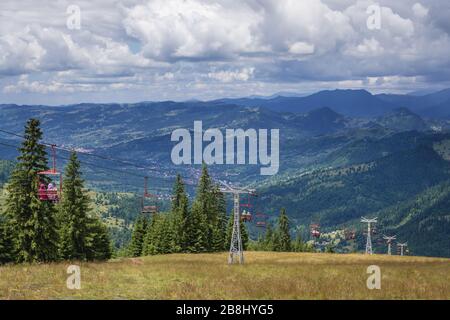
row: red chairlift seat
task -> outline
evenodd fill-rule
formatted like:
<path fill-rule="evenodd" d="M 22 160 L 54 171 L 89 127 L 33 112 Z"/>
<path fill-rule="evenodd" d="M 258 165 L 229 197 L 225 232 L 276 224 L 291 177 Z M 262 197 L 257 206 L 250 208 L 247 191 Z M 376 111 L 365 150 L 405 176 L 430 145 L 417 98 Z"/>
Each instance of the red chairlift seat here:
<path fill-rule="evenodd" d="M 250 222 L 252 220 L 252 216 L 250 212 L 244 210 L 241 214 L 241 221 L 246 222 Z"/>
<path fill-rule="evenodd" d="M 319 238 L 321 234 L 320 231 L 320 225 L 318 224 L 311 224 L 310 228 L 312 237 Z"/>
<path fill-rule="evenodd" d="M 146 214 L 154 214 L 158 213 L 159 209 L 156 202 L 157 196 L 148 192 L 148 177 L 144 177 L 144 193 L 142 197 L 141 209 L 141 213 Z M 147 205 L 145 204 L 146 200 L 147 199 L 151 199 L 151 204 Z"/>
<path fill-rule="evenodd" d="M 37 172 L 39 178 L 38 187 L 38 197 L 40 201 L 46 201 L 59 202 L 62 196 L 62 174 L 56 170 L 56 156 L 55 145 L 51 145 L 52 153 L 52 158 L 53 166 L 51 169 Z M 47 181 L 50 180 L 50 182 Z"/>
<path fill-rule="evenodd" d="M 255 216 L 256 227 L 264 228 L 266 227 L 266 223 L 267 215 L 263 213 L 259 212 L 258 211 L 255 215 Z"/>
<path fill-rule="evenodd" d="M 349 241 L 350 240 L 354 240 L 356 237 L 356 232 L 353 230 L 346 230 L 345 233 L 345 239 Z"/>

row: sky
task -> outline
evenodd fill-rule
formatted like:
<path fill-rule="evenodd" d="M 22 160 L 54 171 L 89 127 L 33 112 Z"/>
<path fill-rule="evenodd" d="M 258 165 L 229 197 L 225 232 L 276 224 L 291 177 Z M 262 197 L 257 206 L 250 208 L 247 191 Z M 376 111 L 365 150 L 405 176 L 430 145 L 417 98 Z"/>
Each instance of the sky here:
<path fill-rule="evenodd" d="M 0 103 L 60 105 L 84 102 L 128 102 L 170 100 L 178 101 L 195 99 L 208 100 L 225 97 L 239 97 L 287 92 L 304 94 L 326 89 L 344 88 L 357 89 L 363 88 L 375 93 L 381 92 L 402 93 L 424 90 L 437 90 L 450 87 L 450 1 L 446 0 L 216 0 L 21 0 L 1 0 L 0 5 Z"/>

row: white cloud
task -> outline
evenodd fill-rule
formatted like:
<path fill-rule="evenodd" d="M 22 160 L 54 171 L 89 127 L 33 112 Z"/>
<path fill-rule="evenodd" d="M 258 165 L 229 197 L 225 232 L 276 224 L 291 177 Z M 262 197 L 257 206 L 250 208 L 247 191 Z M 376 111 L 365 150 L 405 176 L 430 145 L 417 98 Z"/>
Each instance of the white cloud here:
<path fill-rule="evenodd" d="M 218 80 L 223 82 L 242 81 L 247 81 L 253 77 L 254 72 L 254 68 L 244 68 L 240 70 L 230 71 L 225 71 L 211 72 L 207 74 L 208 78 Z"/>
<path fill-rule="evenodd" d="M 314 53 L 315 49 L 315 47 L 313 44 L 309 44 L 304 42 L 294 42 L 289 48 L 289 52 L 293 54 L 303 55 L 307 54 L 306 55 Z"/>
<path fill-rule="evenodd" d="M 428 15 L 429 10 L 421 4 L 419 3 L 415 3 L 412 8 L 415 16 L 422 18 Z"/>
<path fill-rule="evenodd" d="M 442 83 L 450 78 L 450 25 L 448 21 L 450 2 L 442 0 L 428 0 L 425 5 L 415 0 L 396 1 L 382 0 L 126 0 L 107 1 L 76 0 L 81 12 L 81 30 L 70 30 L 66 28 L 67 6 L 73 4 L 71 0 L 43 1 L 24 0 L 20 6 L 14 0 L 1 0 L 0 5 L 0 88 L 8 97 L 19 98 L 21 93 L 41 94 L 49 98 L 63 92 L 78 100 L 77 92 L 85 93 L 83 99 L 96 92 L 121 91 L 128 92 L 128 98 L 144 100 L 155 99 L 161 95 L 168 98 L 172 95 L 201 98 L 210 95 L 247 94 L 254 91 L 265 90 L 270 94 L 285 87 L 294 90 L 294 85 L 317 89 L 334 85 L 340 86 L 375 85 L 388 88 L 429 83 Z M 367 7 L 376 3 L 380 3 L 382 24 L 380 31 L 366 28 Z M 414 81 L 389 81 L 385 79 L 414 79 Z M 210 90 L 199 90 L 198 86 L 210 87 Z M 371 82 L 366 79 L 378 79 Z"/>

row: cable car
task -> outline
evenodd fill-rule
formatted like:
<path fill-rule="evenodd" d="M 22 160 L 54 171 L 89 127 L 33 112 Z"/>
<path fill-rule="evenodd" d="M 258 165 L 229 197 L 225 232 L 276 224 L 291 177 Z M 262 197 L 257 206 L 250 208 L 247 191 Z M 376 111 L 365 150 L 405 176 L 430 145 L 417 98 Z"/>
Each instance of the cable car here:
<path fill-rule="evenodd" d="M 356 239 L 356 231 L 354 230 L 345 230 L 345 239 L 349 241 L 352 240 Z"/>
<path fill-rule="evenodd" d="M 50 201 L 55 203 L 59 202 L 62 196 L 62 182 L 63 178 L 61 173 L 57 171 L 56 166 L 56 153 L 55 149 L 56 145 L 52 144 L 51 146 L 52 154 L 52 168 L 48 170 L 42 171 L 37 172 L 38 178 L 38 197 L 40 201 Z"/>
<path fill-rule="evenodd" d="M 241 221 L 245 222 L 249 222 L 252 221 L 252 215 L 250 212 L 250 208 L 252 208 L 252 203 L 251 205 L 250 197 L 254 194 L 249 193 L 247 198 L 247 202 L 245 203 L 241 203 L 240 206 L 246 208 L 247 208 L 247 210 L 245 209 L 242 211 L 241 216 Z"/>
<path fill-rule="evenodd" d="M 251 213 L 245 210 L 243 210 L 243 212 L 241 214 L 241 221 L 246 222 L 250 222 L 252 220 L 252 216 Z"/>
<path fill-rule="evenodd" d="M 255 214 L 256 222 L 256 227 L 265 228 L 266 226 L 266 222 L 267 216 L 264 214 L 260 212 L 259 212 Z"/>
<path fill-rule="evenodd" d="M 148 192 L 148 177 L 144 177 L 144 193 L 142 197 L 141 204 L 141 210 L 142 214 L 154 214 L 158 213 L 159 209 L 157 203 L 157 196 Z"/>
<path fill-rule="evenodd" d="M 317 238 L 319 238 L 321 234 L 320 231 L 320 225 L 318 224 L 311 224 L 310 227 L 312 237 Z"/>

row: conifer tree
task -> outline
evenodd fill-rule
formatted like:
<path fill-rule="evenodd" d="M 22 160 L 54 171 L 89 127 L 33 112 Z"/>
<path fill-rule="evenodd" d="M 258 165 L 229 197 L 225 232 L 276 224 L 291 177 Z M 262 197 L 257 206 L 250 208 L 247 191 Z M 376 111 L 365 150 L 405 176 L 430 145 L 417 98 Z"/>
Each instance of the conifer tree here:
<path fill-rule="evenodd" d="M 174 212 L 180 208 L 183 198 L 187 197 L 185 190 L 185 188 L 184 183 L 180 174 L 177 174 L 176 179 L 173 190 L 172 202 L 171 211 Z"/>
<path fill-rule="evenodd" d="M 148 228 L 147 227 L 147 218 L 141 213 L 136 220 L 134 224 L 133 229 L 131 241 L 129 247 L 129 252 L 130 256 L 135 257 L 141 256 L 143 253 L 143 249 L 145 236 Z"/>
<path fill-rule="evenodd" d="M 60 258 L 68 260 L 86 260 L 87 248 L 88 225 L 89 219 L 88 215 L 89 207 L 89 200 L 87 196 L 83 191 L 83 181 L 81 178 L 80 165 L 75 152 L 73 152 L 65 171 L 65 175 L 63 185 L 63 195 L 59 215 L 60 240 L 59 247 Z"/>
<path fill-rule="evenodd" d="M 206 164 L 203 164 L 202 168 L 202 172 L 197 189 L 196 197 L 192 206 L 189 224 L 191 224 L 188 229 L 189 235 L 189 246 L 188 251 L 193 252 L 201 252 L 212 251 L 213 235 L 215 226 L 217 222 L 217 218 L 218 214 L 217 210 L 216 199 L 214 192 L 214 187 L 208 172 Z"/>
<path fill-rule="evenodd" d="M 292 247 L 292 251 L 297 252 L 304 252 L 305 250 L 305 244 L 302 239 L 300 231 L 298 229 L 296 236 L 296 238 L 294 242 Z"/>
<path fill-rule="evenodd" d="M 289 221 L 284 208 L 282 208 L 280 214 L 278 222 L 278 236 L 277 247 L 277 251 L 287 252 L 291 250 L 291 239 L 289 231 Z"/>
<path fill-rule="evenodd" d="M 109 236 L 106 227 L 102 227 L 102 223 L 99 218 L 91 216 L 89 204 L 90 200 L 84 189 L 84 181 L 81 176 L 80 163 L 76 153 L 72 152 L 68 163 L 66 167 L 63 185 L 63 193 L 59 215 L 60 241 L 59 246 L 60 258 L 68 260 L 100 260 L 109 258 L 111 250 L 109 240 Z"/>
<path fill-rule="evenodd" d="M 13 239 L 10 230 L 10 226 L 0 214 L 0 264 L 9 263 L 7 262 L 12 262 L 14 257 L 13 248 Z"/>
<path fill-rule="evenodd" d="M 210 251 L 209 250 L 211 243 L 209 242 L 210 238 L 210 230 L 208 222 L 206 213 L 204 209 L 203 203 L 197 199 L 194 203 L 191 210 L 191 215 L 189 223 L 188 236 L 189 238 L 187 252 L 198 253 Z"/>
<path fill-rule="evenodd" d="M 188 221 L 190 213 L 189 212 L 189 203 L 187 195 L 185 189 L 184 183 L 180 175 L 177 175 L 176 181 L 174 187 L 172 202 L 171 216 L 171 226 L 173 230 L 173 252 L 185 252 L 187 249 L 188 234 L 189 229 L 188 227 L 189 221 Z"/>
<path fill-rule="evenodd" d="M 216 220 L 213 224 L 212 247 L 212 251 L 219 252 L 227 249 L 226 241 L 227 227 L 226 203 L 224 194 L 220 190 L 217 186 L 214 189 L 215 202 L 215 206 L 214 210 L 217 212 L 216 216 Z"/>
<path fill-rule="evenodd" d="M 271 223 L 269 222 L 267 225 L 264 242 L 264 250 L 269 251 L 273 251 L 274 249 L 274 233 L 273 228 Z"/>
<path fill-rule="evenodd" d="M 157 221 L 160 215 L 153 215 L 150 220 L 150 221 L 147 225 L 147 229 L 145 233 L 142 251 L 143 256 L 144 255 L 152 255 L 157 254 L 156 246 L 157 234 L 157 226 L 158 228 Z"/>
<path fill-rule="evenodd" d="M 111 258 L 113 251 L 108 230 L 105 224 L 98 219 L 91 219 L 89 226 L 89 235 L 87 239 L 87 252 L 86 259 L 90 261 L 95 260 L 106 260 Z"/>
<path fill-rule="evenodd" d="M 37 173 L 48 169 L 47 162 L 47 155 L 44 145 L 40 144 L 42 133 L 39 120 L 35 119 L 30 119 L 25 126 L 24 140 L 19 150 L 20 153 L 17 164 L 12 174 L 7 187 L 6 207 L 5 211 L 13 233 L 15 258 L 16 262 L 44 262 L 56 260 L 58 257 L 58 235 L 55 217 L 56 211 L 52 202 L 39 200 L 37 189 L 39 181 Z"/>

